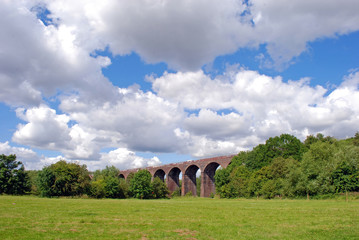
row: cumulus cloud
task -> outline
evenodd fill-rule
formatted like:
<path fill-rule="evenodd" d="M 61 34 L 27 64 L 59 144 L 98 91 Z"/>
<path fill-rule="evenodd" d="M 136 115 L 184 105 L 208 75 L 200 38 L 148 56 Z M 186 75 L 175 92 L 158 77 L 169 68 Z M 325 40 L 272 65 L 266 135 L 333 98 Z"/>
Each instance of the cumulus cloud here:
<path fill-rule="evenodd" d="M 309 134 L 319 132 L 337 137 L 349 137 L 359 129 L 358 89 L 359 73 L 353 72 L 344 77 L 343 83 L 331 92 L 321 86 L 310 87 L 308 78 L 285 82 L 280 76 L 272 77 L 242 69 L 232 69 L 219 76 L 209 76 L 199 69 L 219 56 L 233 53 L 243 48 L 265 46 L 268 52 L 257 58 L 269 65 L 279 67 L 289 63 L 307 49 L 308 43 L 326 37 L 333 37 L 359 30 L 358 0 L 346 0 L 339 4 L 334 0 L 309 2 L 297 0 L 291 2 L 274 0 L 268 1 L 259 0 L 243 1 L 224 0 L 174 1 L 167 0 L 155 1 L 138 0 L 132 1 L 75 1 L 63 0 L 0 1 L 0 26 L 2 30 L 0 41 L 0 100 L 10 105 L 23 107 L 17 109 L 17 115 L 24 123 L 19 124 L 12 141 L 32 147 L 60 151 L 65 159 L 88 162 L 91 167 L 113 164 L 122 168 L 159 164 L 158 158 L 146 159 L 136 156 L 135 151 L 156 152 L 176 152 L 202 157 L 233 153 L 250 148 L 268 138 L 285 132 L 293 134 L 303 139 Z M 148 63 L 164 62 L 179 72 L 167 73 L 151 79 L 153 91 L 144 92 L 136 88 L 116 88 L 100 71 L 111 64 L 111 58 L 101 55 L 101 51 L 108 51 L 110 55 L 124 55 L 135 52 Z M 6 143 L 1 145 L 5 152 L 19 152 L 27 160 L 32 153 L 29 149 L 13 148 Z M 42 165 L 63 157 L 53 158 L 37 157 Z M 48 9 L 50 14 L 39 16 L 39 12 Z M 105 148 L 117 149 L 106 153 L 100 151 Z"/>
<path fill-rule="evenodd" d="M 47 6 L 55 17 L 60 19 L 60 23 L 66 25 L 77 24 L 79 35 L 91 34 L 94 38 L 92 45 L 97 47 L 100 41 L 109 45 L 111 52 L 122 55 L 135 51 L 145 60 L 150 63 L 165 61 L 173 68 L 180 69 L 194 69 L 199 68 L 205 63 L 222 54 L 234 52 L 240 44 L 247 44 L 252 27 L 239 16 L 246 10 L 247 6 L 239 1 L 228 0 L 220 1 L 215 0 L 185 1 L 147 1 L 143 0 L 131 1 L 90 1 L 79 1 L 75 4 L 67 0 L 62 1 L 48 1 Z M 89 32 L 83 33 L 84 29 Z"/>
<path fill-rule="evenodd" d="M 265 43 L 269 54 L 277 66 L 286 63 L 306 50 L 307 43 L 325 37 L 333 37 L 359 30 L 358 0 L 347 0 L 338 5 L 336 1 L 318 1 L 309 3 L 304 1 L 272 1 L 252 0 L 247 3 L 233 0 L 189 1 L 146 1 L 142 0 L 132 1 L 80 1 L 58 0 L 56 1 L 0 1 L 0 23 L 2 31 L 0 42 L 0 82 L 2 86 L 0 93 L 0 100 L 11 105 L 36 106 L 43 102 L 44 97 L 48 98 L 60 91 L 79 92 L 90 101 L 116 98 L 116 88 L 101 74 L 101 68 L 109 65 L 112 61 L 106 56 L 97 56 L 96 50 L 109 49 L 114 55 L 135 52 L 148 62 L 166 62 L 173 68 L 183 70 L 195 70 L 212 61 L 218 56 L 228 54 L 246 47 L 255 47 Z M 37 12 L 39 8 L 43 10 L 49 8 L 48 21 L 38 19 Z"/>
<path fill-rule="evenodd" d="M 270 59 L 263 59 L 270 65 L 279 67 L 290 62 L 292 58 L 298 56 L 306 49 L 309 42 L 326 37 L 333 37 L 359 30 L 359 19 L 358 15 L 359 3 L 355 0 L 347 0 L 338 4 L 336 0 L 311 2 L 296 0 L 291 2 L 274 0 L 268 1 L 259 0 L 243 1 L 224 0 L 174 1 L 167 0 L 155 1 L 138 0 L 132 1 L 81 1 L 57 0 L 59 1 L 47 1 L 47 6 L 50 10 L 53 18 L 59 19 L 59 24 L 65 26 L 72 26 L 78 37 L 86 49 L 102 49 L 108 45 L 112 53 L 122 55 L 128 54 L 134 51 L 149 63 L 166 62 L 173 68 L 180 70 L 195 70 L 212 61 L 218 56 L 232 53 L 242 48 L 249 47 L 256 47 L 265 43 Z"/>
<path fill-rule="evenodd" d="M 25 145 L 29 145 L 34 147 L 45 148 L 52 150 L 65 149 L 69 147 L 68 142 L 71 140 L 69 136 L 69 129 L 67 124 L 69 120 L 68 116 L 63 114 L 57 115 L 55 110 L 49 108 L 49 107 L 43 105 L 39 107 L 26 110 L 20 109 L 17 110 L 17 116 L 29 123 L 25 124 L 19 124 L 18 129 L 14 134 L 13 139 L 14 141 Z"/>
<path fill-rule="evenodd" d="M 101 105 L 82 102 L 78 96 L 67 97 L 63 98 L 60 107 L 64 114 L 57 114 L 55 110 L 43 105 L 37 108 L 17 110 L 18 117 L 28 123 L 19 125 L 13 137 L 13 141 L 33 147 L 56 150 L 62 152 L 65 158 L 87 161 L 100 161 L 91 165 L 112 163 L 125 168 L 139 165 L 146 166 L 147 162 L 135 155 L 135 151 L 188 153 L 195 157 L 205 157 L 233 153 L 253 147 L 270 137 L 284 133 L 290 133 L 304 140 L 307 135 L 319 132 L 341 138 L 353 135 L 359 127 L 359 109 L 356 104 L 359 100 L 358 81 L 359 72 L 354 72 L 343 78 L 343 83 L 331 92 L 320 86 L 313 87 L 309 85 L 309 79 L 285 82 L 279 77 L 270 77 L 257 72 L 241 69 L 233 69 L 213 79 L 201 71 L 191 72 L 166 73 L 161 77 L 153 79 L 153 87 L 156 93 L 142 91 L 134 88 L 118 89 L 121 96 L 117 102 L 106 102 Z M 100 153 L 101 149 L 109 147 L 119 149 L 110 153 Z"/>
<path fill-rule="evenodd" d="M 184 127 L 193 134 L 206 137 L 210 139 L 221 139 L 222 135 L 228 139 L 232 136 L 247 136 L 253 134 L 264 140 L 269 137 L 286 132 L 296 135 L 303 139 L 308 133 L 324 132 L 328 134 L 334 134 L 338 137 L 346 137 L 349 133 L 353 134 L 357 130 L 359 110 L 356 104 L 358 92 L 357 83 L 358 73 L 353 73 L 344 78 L 343 83 L 328 95 L 326 89 L 320 86 L 313 87 L 309 86 L 309 79 L 304 78 L 298 81 L 291 81 L 285 82 L 279 77 L 270 77 L 257 72 L 240 69 L 239 70 L 226 73 L 213 79 L 206 75 L 202 71 L 185 73 L 168 73 L 153 81 L 153 88 L 159 96 L 177 103 L 185 108 L 194 110 L 200 109 L 198 114 L 194 113 L 184 120 Z M 231 109 L 229 114 L 217 114 L 216 111 L 224 110 Z M 344 124 L 347 129 L 341 129 Z M 345 124 L 350 122 L 354 125 Z"/>
<path fill-rule="evenodd" d="M 19 158 L 23 159 L 28 162 L 28 161 L 32 162 L 38 159 L 37 154 L 32 150 L 27 148 L 21 147 L 14 147 L 10 146 L 8 141 L 4 142 L 5 143 L 0 142 L 0 150 L 1 154 L 3 154 L 8 155 L 13 154 L 17 155 L 17 158 Z"/>
<path fill-rule="evenodd" d="M 71 26 L 60 25 L 56 27 L 53 25 L 46 25 L 36 17 L 36 13 L 31 11 L 31 7 L 24 5 L 22 1 L 0 1 L 0 26 L 2 30 L 2 36 L 0 39 L 0 82 L 2 87 L 0 91 L 0 100 L 11 105 L 19 106 L 35 106 L 43 103 L 43 97 L 51 97 L 59 91 L 77 91 L 81 92 L 83 96 L 99 99 L 111 97 L 115 92 L 110 82 L 101 74 L 101 67 L 109 64 L 109 60 L 103 57 L 97 59 L 90 56 L 89 52 L 84 49 L 78 39 L 75 29 Z"/>
<path fill-rule="evenodd" d="M 289 63 L 293 57 L 297 57 L 304 51 L 306 51 L 308 43 L 320 39 L 327 37 L 334 37 L 359 30 L 359 17 L 357 13 L 359 8 L 359 2 L 355 0 L 346 0 L 339 3 L 336 0 L 306 1 L 297 0 L 288 2 L 284 0 L 251 0 L 250 11 L 255 27 L 256 39 L 266 44 L 267 51 L 272 59 L 265 59 L 268 64 L 280 68 Z"/>
<path fill-rule="evenodd" d="M 184 120 L 184 128 L 193 134 L 198 135 L 209 136 L 215 140 L 231 139 L 235 138 L 239 138 L 243 137 L 252 133 L 250 125 L 250 119 L 247 119 L 239 114 L 232 112 L 225 114 L 224 113 L 220 114 L 212 110 L 208 109 L 201 109 L 198 115 L 192 114 Z"/>
<path fill-rule="evenodd" d="M 113 165 L 117 167 L 122 170 L 136 168 L 141 168 L 151 166 L 156 166 L 161 165 L 161 161 L 155 156 L 153 158 L 149 159 L 144 158 L 136 155 L 135 152 L 129 150 L 124 148 L 119 148 L 114 150 L 107 153 L 103 153 L 101 159 L 102 160 L 98 163 L 103 166 L 109 165 L 107 166 Z"/>
<path fill-rule="evenodd" d="M 35 152 L 31 149 L 22 147 L 17 147 L 11 146 L 11 144 L 7 141 L 5 142 L 0 142 L 0 153 L 6 155 L 15 154 L 18 161 L 21 161 L 24 165 L 26 170 L 39 170 L 43 168 L 45 166 L 49 165 L 65 158 L 61 157 L 63 156 L 54 157 L 50 157 L 40 156 Z"/>
<path fill-rule="evenodd" d="M 63 99 L 60 107 L 65 114 L 59 114 L 53 109 L 47 106 L 43 105 L 25 110 L 21 108 L 17 109 L 17 116 L 27 123 L 19 125 L 17 130 L 13 136 L 13 141 L 33 147 L 61 151 L 67 159 L 80 159 L 97 160 L 101 157 L 99 153 L 102 148 L 115 147 L 127 148 L 136 151 L 168 152 L 177 150 L 176 147 L 177 138 L 173 130 L 180 125 L 185 114 L 178 106 L 163 99 L 150 92 L 145 93 L 140 90 L 126 89 L 118 89 L 121 93 L 122 97 L 116 102 L 106 102 L 101 105 L 84 102 L 77 96 L 67 97 Z"/>
<path fill-rule="evenodd" d="M 177 104 L 173 104 L 157 96 L 151 92 L 143 92 L 139 90 L 128 88 L 130 89 L 118 89 L 122 96 L 117 102 L 113 103 L 106 102 L 102 105 L 88 105 L 77 98 L 67 98 L 62 101 L 60 108 L 64 111 L 68 113 L 72 120 L 78 122 L 80 126 L 97 130 L 97 133 L 103 133 L 105 138 L 111 139 L 109 144 L 114 144 L 114 146 L 125 146 L 135 151 L 167 152 L 176 150 L 175 146 L 176 138 L 173 130 L 182 120 L 185 114 L 178 106 Z"/>

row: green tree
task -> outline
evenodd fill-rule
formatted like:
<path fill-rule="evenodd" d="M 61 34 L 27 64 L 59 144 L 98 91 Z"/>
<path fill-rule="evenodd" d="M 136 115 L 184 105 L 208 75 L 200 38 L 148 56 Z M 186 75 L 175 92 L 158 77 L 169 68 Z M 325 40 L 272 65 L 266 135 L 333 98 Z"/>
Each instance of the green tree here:
<path fill-rule="evenodd" d="M 359 146 L 359 132 L 356 132 L 356 133 L 353 139 L 353 143 L 355 146 Z"/>
<path fill-rule="evenodd" d="M 7 156 L 3 154 L 0 157 L 0 193 L 20 195 L 30 191 L 31 186 L 28 174 L 25 171 L 24 166 L 21 161 L 16 161 L 16 155 L 11 155 Z"/>
<path fill-rule="evenodd" d="M 265 144 L 261 144 L 255 147 L 252 151 L 248 153 L 248 157 L 244 161 L 245 165 L 250 169 L 254 170 L 258 170 L 263 167 L 270 165 L 273 159 L 280 157 L 282 157 L 286 159 L 291 157 L 299 161 L 301 160 L 303 155 L 306 150 L 304 144 L 300 142 L 300 140 L 293 136 L 288 134 L 283 134 L 273 138 L 268 139 Z"/>
<path fill-rule="evenodd" d="M 34 195 L 38 195 L 40 194 L 37 188 L 37 179 L 40 171 L 36 170 L 28 170 L 26 171 L 28 175 L 30 180 L 31 188 L 30 193 Z"/>
<path fill-rule="evenodd" d="M 158 199 L 161 198 L 167 198 L 169 193 L 169 191 L 166 185 L 159 177 L 155 177 L 152 183 L 151 182 L 153 193 L 153 197 Z"/>
<path fill-rule="evenodd" d="M 222 188 L 230 182 L 230 169 L 228 168 L 224 168 L 226 169 L 218 169 L 215 173 L 215 181 L 216 193 L 220 195 L 221 195 Z"/>
<path fill-rule="evenodd" d="M 331 143 L 327 141 L 318 141 L 310 146 L 309 151 L 304 154 L 303 159 L 301 163 L 301 174 L 304 174 L 299 179 L 298 185 L 301 189 L 304 187 L 307 195 L 314 195 L 323 194 L 334 193 L 335 189 L 332 183 L 332 172 L 337 164 L 337 160 L 334 156 L 337 150 L 337 145 Z"/>
<path fill-rule="evenodd" d="M 124 198 L 128 197 L 128 188 L 125 183 L 120 181 L 122 180 L 119 178 L 119 170 L 114 166 L 106 166 L 106 168 L 102 170 L 95 171 L 93 178 L 91 182 L 91 187 L 90 196 L 98 198 L 108 197 L 106 198 Z"/>
<path fill-rule="evenodd" d="M 96 198 L 102 198 L 106 197 L 105 184 L 104 179 L 99 179 L 91 181 L 91 188 L 90 186 L 89 196 Z"/>
<path fill-rule="evenodd" d="M 292 157 L 296 160 L 300 161 L 305 150 L 304 146 L 299 139 L 289 134 L 283 134 L 281 135 L 273 138 L 269 138 L 266 142 L 267 151 L 266 154 L 266 158 L 273 159 L 277 157 L 281 157 L 286 158 Z"/>
<path fill-rule="evenodd" d="M 282 196 L 284 193 L 284 189 L 285 181 L 287 180 L 287 176 L 290 170 L 292 165 L 294 165 L 297 161 L 292 158 L 286 159 L 282 157 L 274 158 L 272 162 L 269 166 L 266 166 L 257 171 L 252 174 L 250 184 L 250 192 L 252 196 L 261 196 L 265 198 L 272 198 L 276 196 Z"/>
<path fill-rule="evenodd" d="M 151 175 L 149 171 L 145 170 L 138 170 L 140 171 L 136 172 L 131 180 L 130 185 L 130 189 L 129 189 L 133 196 L 134 197 L 140 199 L 147 199 L 152 198 L 153 194 L 152 193 L 153 191 L 151 181 L 152 176 Z"/>
<path fill-rule="evenodd" d="M 56 163 L 49 166 L 43 168 L 38 177 L 38 188 L 42 196 L 50 197 L 53 196 L 74 196 L 83 194 L 88 193 L 90 185 L 90 180 L 89 173 L 85 165 L 80 166 L 79 164 L 75 163 L 68 163 L 62 159 Z"/>
<path fill-rule="evenodd" d="M 333 180 L 333 185 L 335 186 L 336 192 L 348 192 L 346 191 L 359 192 L 359 147 L 350 145 L 345 146 L 341 146 L 338 151 L 334 156 L 337 160 L 336 166 L 332 172 L 331 177 Z"/>
<path fill-rule="evenodd" d="M 49 168 L 51 167 L 44 167 L 40 172 L 37 179 L 37 188 L 39 191 L 41 196 L 46 197 L 48 197 L 57 196 L 58 194 L 55 188 L 55 185 L 54 185 L 56 178 L 55 173 Z"/>
<path fill-rule="evenodd" d="M 232 171 L 229 176 L 229 182 L 221 187 L 219 190 L 220 197 L 229 198 L 248 196 L 248 183 L 249 177 L 251 173 L 244 165 L 240 165 L 242 166 L 235 167 Z"/>

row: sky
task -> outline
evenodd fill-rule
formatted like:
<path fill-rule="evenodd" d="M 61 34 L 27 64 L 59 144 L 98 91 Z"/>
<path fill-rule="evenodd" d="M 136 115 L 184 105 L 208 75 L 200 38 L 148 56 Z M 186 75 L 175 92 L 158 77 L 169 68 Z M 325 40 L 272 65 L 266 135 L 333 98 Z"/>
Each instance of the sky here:
<path fill-rule="evenodd" d="M 353 137 L 359 128 L 359 0 L 317 0 L 313 1 L 293 0 L 195 0 L 172 1 L 168 0 L 0 0 L 0 154 L 16 154 L 27 170 L 40 169 L 61 159 L 86 164 L 90 171 L 113 165 L 122 170 L 232 154 L 251 149 L 269 138 L 285 133 L 291 134 L 303 141 L 308 135 L 320 133 L 340 139 Z"/>

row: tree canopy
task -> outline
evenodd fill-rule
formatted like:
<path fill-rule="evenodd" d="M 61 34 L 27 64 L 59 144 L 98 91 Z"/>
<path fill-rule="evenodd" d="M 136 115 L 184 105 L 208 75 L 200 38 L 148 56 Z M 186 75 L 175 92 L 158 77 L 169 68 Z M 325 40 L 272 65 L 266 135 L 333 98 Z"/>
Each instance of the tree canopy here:
<path fill-rule="evenodd" d="M 24 166 L 21 162 L 16 160 L 16 155 L 11 155 L 7 156 L 3 154 L 0 157 L 0 193 L 20 195 L 30 191 L 31 187 L 28 174 L 25 171 Z"/>
<path fill-rule="evenodd" d="M 40 172 L 38 176 L 38 189 L 41 195 L 46 197 L 59 196 L 75 196 L 84 194 L 89 191 L 90 184 L 90 180 L 89 173 L 85 165 L 80 166 L 79 164 L 75 163 L 68 163 L 62 159 L 56 163 L 49 166 L 43 168 Z"/>
<path fill-rule="evenodd" d="M 293 197 L 310 196 L 340 193 L 348 191 L 359 191 L 359 148 L 357 141 L 359 134 L 357 133 L 354 138 L 343 140 L 337 140 L 332 137 L 325 137 L 321 133 L 314 136 L 308 136 L 306 140 L 302 143 L 293 136 L 286 134 L 282 134 L 281 136 L 268 139 L 265 144 L 261 144 L 257 146 L 251 151 L 245 152 L 241 152 L 232 159 L 232 163 L 225 169 L 217 170 L 215 177 L 216 191 L 222 197 L 249 197 L 260 196 L 266 198 L 272 198 L 276 196 L 285 197 Z"/>

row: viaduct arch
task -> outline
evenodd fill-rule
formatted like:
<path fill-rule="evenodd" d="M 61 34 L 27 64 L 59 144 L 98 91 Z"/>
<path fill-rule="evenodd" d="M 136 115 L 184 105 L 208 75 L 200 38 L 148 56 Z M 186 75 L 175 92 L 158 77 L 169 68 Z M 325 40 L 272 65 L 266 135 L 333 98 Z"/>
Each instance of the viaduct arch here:
<path fill-rule="evenodd" d="M 216 169 L 220 166 L 225 169 L 230 163 L 234 155 L 228 156 L 223 156 L 183 162 L 164 165 L 159 166 L 155 167 L 149 167 L 145 168 L 151 173 L 153 179 L 156 177 L 158 177 L 165 182 L 170 192 L 174 191 L 180 187 L 180 175 L 182 172 L 182 178 L 181 195 L 183 196 L 190 192 L 194 195 L 196 195 L 196 174 L 198 170 L 201 172 L 201 188 L 200 197 L 210 197 L 211 193 L 215 193 L 214 177 Z M 121 171 L 120 170 L 119 177 L 126 179 L 128 175 L 132 172 L 136 172 L 141 169 L 137 168 L 138 169 L 132 169 Z"/>

